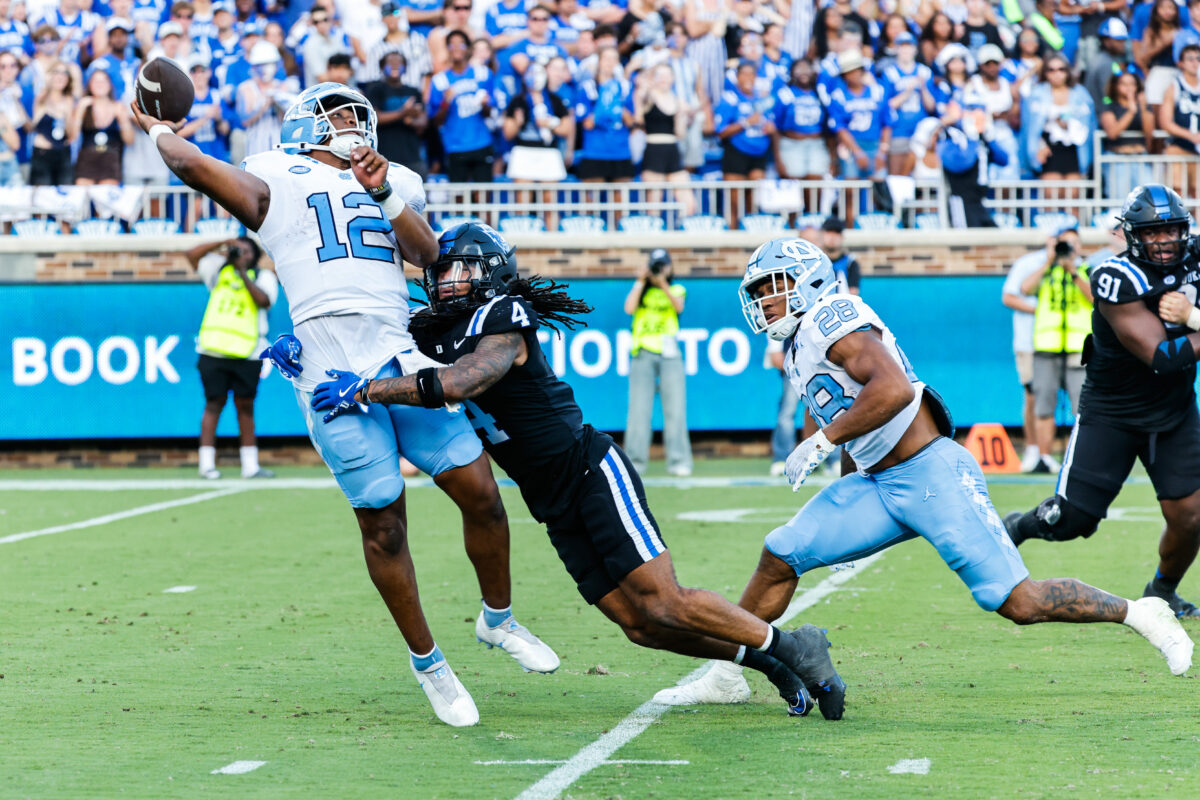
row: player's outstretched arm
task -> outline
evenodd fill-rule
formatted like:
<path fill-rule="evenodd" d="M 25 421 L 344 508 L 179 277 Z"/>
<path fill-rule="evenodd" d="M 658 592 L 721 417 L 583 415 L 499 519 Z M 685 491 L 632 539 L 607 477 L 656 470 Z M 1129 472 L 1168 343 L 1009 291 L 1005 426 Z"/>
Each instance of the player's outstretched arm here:
<path fill-rule="evenodd" d="M 173 132 L 159 135 L 156 142 L 159 152 L 169 169 L 187 185 L 207 195 L 232 214 L 250 230 L 258 231 L 266 215 L 270 199 L 269 186 L 258 177 L 227 163 L 204 154 L 193 144 L 173 133 L 180 126 L 148 116 L 132 102 L 131 106 L 134 119 L 148 134 L 155 125 L 163 125 Z"/>
<path fill-rule="evenodd" d="M 902 367 L 885 348 L 878 331 L 871 329 L 848 334 L 833 344 L 828 353 L 828 358 L 845 369 L 848 375 L 864 387 L 848 409 L 822 430 L 831 443 L 838 444 L 857 438 L 881 427 L 898 414 L 913 400 L 916 393 L 912 383 Z"/>
<path fill-rule="evenodd" d="M 436 236 L 423 216 L 412 209 L 393 193 L 387 183 L 388 160 L 376 151 L 365 145 L 354 149 L 351 153 L 352 171 L 359 182 L 381 205 L 392 226 L 402 255 L 406 261 L 421 269 L 433 263 L 439 255 L 439 248 Z"/>
<path fill-rule="evenodd" d="M 1161 320 L 1141 302 L 1133 302 L 1117 304 L 1100 301 L 1095 306 L 1113 328 L 1123 346 L 1133 355 L 1158 373 L 1180 371 L 1188 368 L 1200 358 L 1200 333 L 1193 332 L 1185 336 L 1168 338 Z"/>
<path fill-rule="evenodd" d="M 352 373 L 333 370 L 327 372 L 334 379 L 320 384 L 314 390 L 312 402 L 314 409 L 331 411 L 323 419 L 327 422 L 358 404 L 376 403 L 409 405 L 436 408 L 478 396 L 497 382 L 515 365 L 523 364 L 528 352 L 522 335 L 516 331 L 483 336 L 474 352 L 463 356 L 450 367 L 422 369 L 416 375 L 365 381 Z"/>

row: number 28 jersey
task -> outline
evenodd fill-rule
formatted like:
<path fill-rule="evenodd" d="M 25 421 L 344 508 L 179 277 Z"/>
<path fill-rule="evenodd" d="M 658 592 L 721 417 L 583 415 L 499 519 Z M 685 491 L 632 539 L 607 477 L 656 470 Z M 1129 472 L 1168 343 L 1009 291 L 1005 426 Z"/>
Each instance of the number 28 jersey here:
<path fill-rule="evenodd" d="M 270 150 L 247 158 L 241 168 L 263 180 L 270 189 L 269 207 L 258 234 L 274 262 L 276 273 L 285 291 L 296 336 L 301 339 L 303 372 L 296 387 L 310 391 L 329 368 L 350 369 L 368 378 L 399 353 L 416 349 L 408 330 L 409 296 L 395 235 L 380 206 L 372 200 L 349 169 L 341 170 L 303 155 Z M 398 164 L 390 164 L 387 177 L 392 187 L 416 212 L 423 212 L 426 200 L 419 176 Z"/>
<path fill-rule="evenodd" d="M 823 429 L 848 409 L 863 389 L 863 385 L 850 376 L 845 369 L 828 359 L 829 349 L 847 334 L 872 328 L 881 332 L 884 348 L 904 369 L 914 387 L 914 399 L 898 414 L 882 426 L 846 443 L 845 447 L 860 469 L 867 469 L 882 460 L 898 443 L 918 413 L 926 385 L 918 379 L 890 331 L 874 311 L 858 295 L 834 294 L 827 297 L 804 315 L 794 336 L 787 344 L 784 369 L 797 394 L 804 398 L 809 412 Z"/>

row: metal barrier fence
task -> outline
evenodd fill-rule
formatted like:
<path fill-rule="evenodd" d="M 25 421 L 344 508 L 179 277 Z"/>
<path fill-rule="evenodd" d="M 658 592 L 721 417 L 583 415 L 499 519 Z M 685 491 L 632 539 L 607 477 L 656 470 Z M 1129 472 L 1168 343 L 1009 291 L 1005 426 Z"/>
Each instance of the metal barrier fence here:
<path fill-rule="evenodd" d="M 513 183 L 453 184 L 434 180 L 426 185 L 429 218 L 435 229 L 443 229 L 462 218 L 476 217 L 509 232 L 565 232 L 572 233 L 747 230 L 764 233 L 819 224 L 824 217 L 835 212 L 860 228 L 948 228 L 948 189 L 941 179 L 910 181 L 888 209 L 879 208 L 880 201 L 888 198 L 877 182 L 829 180 L 807 181 L 747 181 L 697 180 L 675 182 L 581 183 Z M 1200 207 L 1200 156 L 1104 154 L 1100 151 L 1098 135 L 1095 162 L 1089 177 L 1073 181 L 1026 180 L 993 182 L 987 205 L 1001 227 L 1034 227 L 1044 215 L 1072 214 L 1084 225 L 1095 224 L 1109 212 L 1120 207 L 1128 190 L 1139 183 L 1158 182 L 1176 187 L 1194 212 Z M 140 213 L 127 220 L 132 231 L 162 235 L 177 232 L 222 233 L 222 226 L 214 221 L 229 218 L 214 202 L 185 186 L 145 187 L 140 202 Z M 34 208 L 28 216 L 60 220 L 64 227 L 79 219 Z M 110 226 L 102 231 L 113 234 L 125 228 Z M 27 227 L 36 234 L 51 225 Z M 79 228 L 95 235 L 97 226 Z"/>

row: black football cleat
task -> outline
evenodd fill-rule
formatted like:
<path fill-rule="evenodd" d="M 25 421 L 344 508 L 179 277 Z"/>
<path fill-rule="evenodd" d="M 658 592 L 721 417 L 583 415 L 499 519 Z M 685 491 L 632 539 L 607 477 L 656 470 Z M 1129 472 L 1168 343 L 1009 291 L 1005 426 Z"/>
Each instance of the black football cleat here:
<path fill-rule="evenodd" d="M 806 624 L 797 629 L 787 632 L 802 648 L 804 655 L 799 663 L 793 666 L 794 671 L 804 681 L 805 687 L 826 720 L 838 720 L 842 718 L 845 704 L 846 685 L 834 667 L 828 652 L 830 643 L 826 636 L 826 631 L 811 624 Z"/>

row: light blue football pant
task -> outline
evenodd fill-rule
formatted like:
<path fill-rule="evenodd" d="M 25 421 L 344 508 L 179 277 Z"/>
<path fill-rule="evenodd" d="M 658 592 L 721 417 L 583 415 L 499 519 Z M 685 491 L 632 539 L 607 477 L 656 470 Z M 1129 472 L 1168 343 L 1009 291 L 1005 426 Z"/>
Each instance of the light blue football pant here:
<path fill-rule="evenodd" d="M 395 501 L 405 489 L 399 460 L 402 455 L 423 471 L 434 476 L 475 461 L 482 454 L 482 446 L 464 411 L 450 412 L 446 408 L 432 409 L 401 405 L 369 404 L 366 414 L 353 409 L 325 424 L 322 418 L 327 412 L 314 410 L 311 405 L 312 394 L 296 389 L 297 399 L 304 413 L 311 441 L 334 475 L 339 486 L 354 508 L 383 508 Z M 394 360 L 379 371 L 375 378 L 397 377 L 403 374 Z"/>
<path fill-rule="evenodd" d="M 987 495 L 986 482 L 976 461 L 965 449 L 949 438 L 940 438 L 906 461 L 873 475 L 851 474 L 822 489 L 786 524 L 766 536 L 765 548 L 791 566 L 798 576 L 819 566 L 829 566 L 868 556 L 900 542 L 921 536 L 929 541 L 970 590 L 977 604 L 988 612 L 998 610 L 1015 587 L 1030 575 Z"/>

